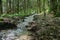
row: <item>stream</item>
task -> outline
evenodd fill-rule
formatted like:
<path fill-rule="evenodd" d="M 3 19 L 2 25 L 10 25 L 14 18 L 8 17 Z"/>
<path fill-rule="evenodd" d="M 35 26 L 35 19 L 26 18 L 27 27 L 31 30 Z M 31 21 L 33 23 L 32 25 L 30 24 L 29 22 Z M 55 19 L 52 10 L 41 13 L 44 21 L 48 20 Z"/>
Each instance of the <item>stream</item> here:
<path fill-rule="evenodd" d="M 19 36 L 24 34 L 22 33 L 25 33 L 27 31 L 25 27 L 27 24 L 28 26 L 28 23 L 33 21 L 33 16 L 36 14 L 32 15 L 27 17 L 25 17 L 24 22 L 22 22 L 17 25 L 17 29 L 11 30 L 13 29 L 9 30 L 4 30 L 0 31 L 0 40 L 14 40 Z"/>

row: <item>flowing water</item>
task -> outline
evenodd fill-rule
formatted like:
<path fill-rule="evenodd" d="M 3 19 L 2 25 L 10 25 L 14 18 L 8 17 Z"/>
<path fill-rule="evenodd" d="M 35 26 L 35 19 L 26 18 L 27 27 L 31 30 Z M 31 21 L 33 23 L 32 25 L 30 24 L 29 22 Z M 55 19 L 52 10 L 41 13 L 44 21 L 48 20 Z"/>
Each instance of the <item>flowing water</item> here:
<path fill-rule="evenodd" d="M 2 30 L 0 33 L 0 40 L 13 40 L 24 33 L 25 32 L 27 31 L 25 27 L 27 24 L 28 26 L 28 23 L 33 21 L 33 16 L 36 14 L 32 15 L 27 17 L 25 17 L 24 22 L 22 22 L 17 25 L 17 29 L 13 30 L 12 29 L 10 30 Z"/>

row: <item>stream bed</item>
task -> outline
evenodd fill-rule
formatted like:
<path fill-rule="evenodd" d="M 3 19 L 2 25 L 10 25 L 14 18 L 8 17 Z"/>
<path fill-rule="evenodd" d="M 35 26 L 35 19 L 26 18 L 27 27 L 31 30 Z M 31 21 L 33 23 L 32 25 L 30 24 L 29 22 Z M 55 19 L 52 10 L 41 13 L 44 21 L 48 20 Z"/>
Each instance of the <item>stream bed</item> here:
<path fill-rule="evenodd" d="M 24 22 L 22 22 L 17 25 L 17 29 L 12 29 L 14 30 L 10 29 L 12 30 L 4 30 L 0 31 L 0 40 L 14 40 L 19 36 L 24 34 L 22 33 L 25 33 L 27 31 L 25 27 L 27 24 L 28 26 L 28 23 L 33 21 L 33 16 L 36 14 L 32 15 L 27 17 L 25 17 Z"/>

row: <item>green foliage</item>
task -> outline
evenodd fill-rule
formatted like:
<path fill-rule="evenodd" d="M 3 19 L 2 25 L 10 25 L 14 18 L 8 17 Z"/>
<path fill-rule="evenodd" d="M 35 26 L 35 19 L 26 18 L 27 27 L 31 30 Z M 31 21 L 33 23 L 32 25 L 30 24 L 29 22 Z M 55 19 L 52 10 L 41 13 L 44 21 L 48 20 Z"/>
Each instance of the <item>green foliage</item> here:
<path fill-rule="evenodd" d="M 60 17 L 60 13 L 56 13 L 55 16 L 56 17 Z"/>
<path fill-rule="evenodd" d="M 14 13 L 10 14 L 12 13 L 7 13 L 1 14 L 0 18 L 5 17 L 13 18 L 14 17 L 24 17 L 28 15 L 32 15 L 31 14 L 33 10 L 32 9 L 28 9 L 26 13 L 24 13 L 23 9 L 22 11 L 18 13 Z"/>

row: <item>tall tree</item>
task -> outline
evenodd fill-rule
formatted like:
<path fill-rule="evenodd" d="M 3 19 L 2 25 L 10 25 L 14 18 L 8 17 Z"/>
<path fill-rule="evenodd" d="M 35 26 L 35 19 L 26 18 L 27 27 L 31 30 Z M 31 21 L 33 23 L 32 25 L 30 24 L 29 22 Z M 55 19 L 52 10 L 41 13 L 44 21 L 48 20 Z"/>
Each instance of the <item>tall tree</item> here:
<path fill-rule="evenodd" d="M 2 0 L 0 0 L 0 13 L 3 13 L 2 8 Z"/>
<path fill-rule="evenodd" d="M 52 11 L 55 16 L 57 12 L 57 0 L 50 0 L 50 5 L 51 13 Z"/>
<path fill-rule="evenodd" d="M 24 13 L 26 13 L 27 7 L 27 0 L 24 0 L 24 5 L 23 3 L 24 8 L 23 6 L 24 10 Z"/>
<path fill-rule="evenodd" d="M 60 0 L 57 0 L 57 11 L 56 16 L 60 17 Z"/>
<path fill-rule="evenodd" d="M 19 13 L 19 0 L 17 0 L 17 13 Z"/>
<path fill-rule="evenodd" d="M 12 0 L 12 13 L 15 13 L 15 0 Z"/>
<path fill-rule="evenodd" d="M 11 13 L 11 0 L 7 1 L 9 2 L 9 13 Z"/>
<path fill-rule="evenodd" d="M 38 7 L 37 11 L 40 12 L 41 12 L 41 0 L 37 0 L 37 5 Z"/>
<path fill-rule="evenodd" d="M 44 18 L 46 17 L 46 13 L 45 10 L 46 12 L 45 5 L 45 1 L 47 0 L 43 0 L 43 6 Z"/>
<path fill-rule="evenodd" d="M 7 13 L 11 13 L 11 0 L 6 0 L 6 5 L 7 7 L 6 6 Z"/>

